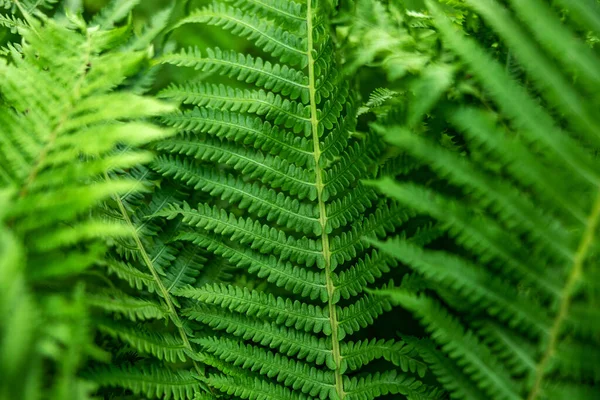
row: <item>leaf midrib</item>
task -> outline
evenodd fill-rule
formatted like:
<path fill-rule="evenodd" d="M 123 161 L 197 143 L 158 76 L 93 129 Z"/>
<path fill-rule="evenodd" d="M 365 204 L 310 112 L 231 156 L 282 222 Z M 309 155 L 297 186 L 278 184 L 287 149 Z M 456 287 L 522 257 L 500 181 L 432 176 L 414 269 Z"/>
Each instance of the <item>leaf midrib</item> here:
<path fill-rule="evenodd" d="M 549 363 L 556 352 L 560 334 L 564 323 L 569 318 L 569 308 L 577 287 L 583 277 L 583 265 L 593 245 L 597 229 L 600 222 L 600 189 L 596 198 L 589 215 L 584 232 L 579 243 L 574 257 L 572 266 L 565 281 L 565 285 L 561 294 L 561 301 L 559 306 L 559 310 L 554 320 L 547 345 L 542 356 L 538 362 L 535 369 L 535 380 L 526 400 L 537 400 L 542 393 L 542 387 Z"/>
<path fill-rule="evenodd" d="M 340 400 L 345 398 L 342 370 L 342 360 L 339 340 L 338 337 L 338 327 L 337 308 L 335 304 L 335 293 L 336 289 L 334 285 L 331 264 L 332 254 L 329 247 L 329 235 L 327 231 L 327 210 L 323 194 L 325 186 L 323 180 L 323 176 L 324 172 L 321 168 L 319 163 L 321 155 L 319 132 L 318 128 L 319 122 L 316 98 L 316 83 L 313 53 L 313 21 L 312 0 L 307 0 L 307 55 L 308 61 L 309 83 L 310 120 L 313 139 L 314 152 L 317 195 L 319 210 L 319 218 L 322 229 L 322 252 L 325 264 L 325 270 L 326 284 L 328 296 L 328 301 L 329 318 L 332 331 L 331 336 L 333 358 L 335 366 L 334 377 L 335 375 L 335 391 Z"/>

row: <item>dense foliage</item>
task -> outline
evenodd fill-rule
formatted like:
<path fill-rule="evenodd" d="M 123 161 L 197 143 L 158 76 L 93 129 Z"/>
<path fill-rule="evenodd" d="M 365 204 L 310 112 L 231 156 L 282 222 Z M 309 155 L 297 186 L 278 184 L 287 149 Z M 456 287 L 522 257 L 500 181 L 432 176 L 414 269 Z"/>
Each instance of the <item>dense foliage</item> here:
<path fill-rule="evenodd" d="M 598 263 L 600 211 L 600 53 L 600 4 L 595 0 L 184 0 L 162 1 L 0 0 L 0 399 L 196 399 L 321 399 L 325 400 L 416 399 L 600 399 L 600 270 Z"/>

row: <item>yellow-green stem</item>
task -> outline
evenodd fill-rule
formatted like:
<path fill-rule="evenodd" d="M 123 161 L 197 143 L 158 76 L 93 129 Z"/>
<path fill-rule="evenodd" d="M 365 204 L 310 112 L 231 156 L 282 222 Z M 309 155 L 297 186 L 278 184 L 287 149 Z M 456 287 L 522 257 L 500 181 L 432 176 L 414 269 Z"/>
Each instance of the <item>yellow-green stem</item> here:
<path fill-rule="evenodd" d="M 167 307 L 173 321 L 177 328 L 178 332 L 185 347 L 188 351 L 192 352 L 193 350 L 176 309 L 171 299 L 171 295 L 164 285 L 157 272 L 155 267 L 137 233 L 135 228 L 121 199 L 119 196 L 114 196 L 119 208 L 119 209 L 127 225 L 133 233 L 133 238 L 140 252 L 142 259 L 148 268 Z M 192 360 L 194 367 L 199 375 L 203 376 L 203 371 L 196 361 Z M 110 179 L 107 173 L 105 173 L 106 180 Z"/>
<path fill-rule="evenodd" d="M 329 246 L 329 236 L 327 232 L 327 212 L 325 203 L 323 199 L 324 184 L 323 181 L 323 172 L 320 165 L 321 152 L 318 125 L 319 124 L 317 111 L 316 96 L 316 83 L 313 52 L 313 19 L 312 0 L 307 0 L 307 21 L 308 47 L 307 51 L 309 80 L 309 96 L 311 115 L 310 119 L 312 132 L 313 146 L 313 152 L 315 163 L 316 186 L 318 198 L 319 212 L 319 220 L 322 230 L 322 250 L 325 267 L 326 285 L 328 296 L 328 309 L 332 332 L 331 335 L 333 360 L 335 364 L 335 387 L 337 395 L 341 400 L 345 398 L 341 368 L 341 360 L 340 345 L 338 337 L 338 325 L 337 310 L 334 300 L 335 288 L 332 277 L 331 252 Z"/>
<path fill-rule="evenodd" d="M 535 374 L 535 380 L 531 390 L 526 400 L 536 400 L 542 392 L 543 383 L 548 365 L 556 351 L 557 346 L 562 327 L 564 322 L 568 316 L 570 304 L 576 288 L 583 276 L 583 266 L 587 256 L 592 246 L 600 220 L 600 192 L 599 192 L 586 223 L 586 227 L 573 259 L 573 264 L 571 268 L 561 295 L 561 300 L 558 312 L 554 320 L 546 348 L 541 358 L 536 367 Z"/>

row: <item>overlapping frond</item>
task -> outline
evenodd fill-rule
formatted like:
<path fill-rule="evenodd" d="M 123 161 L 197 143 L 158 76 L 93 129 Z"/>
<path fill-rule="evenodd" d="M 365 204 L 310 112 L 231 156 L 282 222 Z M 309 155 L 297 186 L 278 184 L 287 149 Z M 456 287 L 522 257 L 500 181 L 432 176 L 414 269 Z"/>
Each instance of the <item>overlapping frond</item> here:
<path fill-rule="evenodd" d="M 86 359 L 107 361 L 108 355 L 93 343 L 93 325 L 84 286 L 77 281 L 94 266 L 104 263 L 105 240 L 122 240 L 132 234 L 128 226 L 102 218 L 99 212 L 100 205 L 112 196 L 137 195 L 145 188 L 132 179 L 122 178 L 107 180 L 105 174 L 133 167 L 152 159 L 151 153 L 138 149 L 152 141 L 169 136 L 171 132 L 143 120 L 173 110 L 173 106 L 123 91 L 120 85 L 143 67 L 147 57 L 144 52 L 115 50 L 114 42 L 126 39 L 129 34 L 123 30 L 90 29 L 75 16 L 62 22 L 29 15 L 30 7 L 48 5 L 52 2 L 19 2 L 28 22 L 19 28 L 23 44 L 11 46 L 9 57 L 1 59 L 0 108 L 0 194 L 2 224 L 0 257 L 3 296 L 0 305 L 4 318 L 0 334 L 2 352 L 0 398 L 88 399 L 95 388 L 92 378 L 78 375 Z M 156 317 L 165 311 L 135 299 L 131 304 L 120 303 L 112 308 L 142 319 Z M 95 299 L 110 308 L 112 296 L 108 292 L 103 300 L 100 294 Z M 124 99 L 131 108 L 119 107 Z"/>
<path fill-rule="evenodd" d="M 589 336 L 591 325 L 580 318 L 585 314 L 591 317 L 597 307 L 598 291 L 585 282 L 594 281 L 600 210 L 598 190 L 600 167 L 595 156 L 600 120 L 591 105 L 598 103 L 598 68 L 600 57 L 573 33 L 573 29 L 546 4 L 537 0 L 509 1 L 507 8 L 492 0 L 466 0 L 467 4 L 484 18 L 519 61 L 528 78 L 526 83 L 514 77 L 474 40 L 463 36 L 432 1 L 429 6 L 446 46 L 461 59 L 480 84 L 492 106 L 485 104 L 487 111 L 472 106 L 450 110 L 448 120 L 464 142 L 463 152 L 438 144 L 431 134 L 416 135 L 404 126 L 377 128 L 389 141 L 437 176 L 435 186 L 427 188 L 421 183 L 386 178 L 373 183 L 378 189 L 419 213 L 437 219 L 458 248 L 455 252 L 426 249 L 403 238 L 376 244 L 380 251 L 401 261 L 428 282 L 427 290 L 403 287 L 385 292 L 399 305 L 412 312 L 429 332 L 432 342 L 412 342 L 453 398 L 510 399 L 561 399 L 565 396 L 596 396 L 590 387 L 598 383 L 597 367 L 587 362 L 599 349 L 598 335 Z M 578 19 L 593 20 L 600 15 L 588 2 L 562 4 Z M 581 10 L 591 13 L 583 18 Z"/>

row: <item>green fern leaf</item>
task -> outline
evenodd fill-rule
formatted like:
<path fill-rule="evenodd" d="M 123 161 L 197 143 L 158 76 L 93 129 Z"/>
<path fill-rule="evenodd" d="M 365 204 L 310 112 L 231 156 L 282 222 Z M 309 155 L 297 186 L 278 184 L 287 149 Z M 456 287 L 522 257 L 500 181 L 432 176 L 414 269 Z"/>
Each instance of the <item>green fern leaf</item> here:
<path fill-rule="evenodd" d="M 209 284 L 202 287 L 186 286 L 172 292 L 184 305 L 183 316 L 199 324 L 190 324 L 199 336 L 193 342 L 201 345 L 194 357 L 221 372 L 207 376 L 206 383 L 233 398 L 315 398 L 344 400 L 352 397 L 346 387 L 374 359 L 407 369 L 406 384 L 414 394 L 426 392 L 410 374 L 423 374 L 423 365 L 398 355 L 387 355 L 373 343 L 346 361 L 341 350 L 352 352 L 354 342 L 349 336 L 361 335 L 392 307 L 387 299 L 367 293 L 367 286 L 377 282 L 396 262 L 378 253 L 365 238 L 380 238 L 388 235 L 416 214 L 379 198 L 375 190 L 362 184 L 361 179 L 372 178 L 385 144 L 376 134 L 355 133 L 357 102 L 348 78 L 340 71 L 328 20 L 331 3 L 319 1 L 263 0 L 228 0 L 215 2 L 190 14 L 176 25 L 197 23 L 219 27 L 251 43 L 259 52 L 250 55 L 224 49 L 187 49 L 162 57 L 163 62 L 222 76 L 218 80 L 192 81 L 166 87 L 159 97 L 181 102 L 180 111 L 164 117 L 163 122 L 181 131 L 178 136 L 155 144 L 160 155 L 151 167 L 166 179 L 195 194 L 193 201 L 174 202 L 154 215 L 184 224 L 175 241 L 195 245 L 259 278 L 257 289 L 239 284 Z M 390 393 L 408 393 L 399 381 L 380 391 L 370 384 L 361 394 L 373 398 Z M 391 339 L 381 342 L 394 349 L 396 345 Z"/>
<path fill-rule="evenodd" d="M 160 334 L 144 329 L 140 326 L 128 326 L 121 324 L 111 323 L 99 324 L 100 331 L 104 333 L 117 338 L 143 353 L 148 353 L 153 355 L 159 359 L 174 363 L 175 362 L 186 361 L 185 350 L 185 346 L 181 340 L 174 335 L 166 333 Z"/>
<path fill-rule="evenodd" d="M 178 54 L 167 55 L 162 58 L 163 62 L 180 66 L 190 67 L 205 72 L 215 72 L 243 82 L 252 84 L 274 93 L 279 93 L 284 96 L 288 96 L 293 100 L 301 98 L 303 103 L 308 103 L 309 95 L 308 78 L 301 72 L 291 68 L 250 56 L 230 51 L 224 51 L 218 48 L 205 50 L 207 57 L 202 57 L 201 51 L 197 48 L 183 50 Z"/>
<path fill-rule="evenodd" d="M 152 365 L 141 367 L 108 367 L 101 369 L 99 368 L 92 371 L 95 380 L 104 386 L 115 386 L 127 388 L 137 395 L 141 394 L 148 397 L 155 398 L 181 400 L 185 400 L 193 397 L 195 393 L 201 391 L 201 387 L 197 378 L 192 373 L 185 371 L 174 371 Z"/>
<path fill-rule="evenodd" d="M 134 179 L 121 178 L 107 181 L 106 173 L 132 168 L 153 158 L 151 153 L 138 149 L 154 140 L 168 137 L 172 132 L 141 121 L 173 110 L 171 105 L 124 91 L 122 85 L 125 80 L 139 71 L 147 60 L 145 52 L 117 50 L 115 43 L 128 37 L 127 29 L 88 29 L 83 21 L 73 16 L 56 20 L 45 18 L 41 12 L 31 15 L 35 7 L 53 7 L 54 1 L 15 1 L 26 22 L 18 21 L 22 45 L 9 45 L 9 52 L 1 59 L 0 108 L 0 194 L 2 225 L 0 229 L 0 265 L 10 276 L 3 276 L 0 310 L 6 311 L 7 323 L 0 328 L 1 366 L 0 398 L 88 399 L 95 389 L 94 378 L 80 373 L 85 361 L 106 362 L 111 357 L 94 343 L 92 315 L 86 307 L 95 301 L 113 312 L 127 312 L 138 318 L 150 318 L 165 314 L 163 309 L 139 302 L 114 304 L 115 291 L 88 297 L 83 288 L 84 274 L 99 277 L 92 268 L 105 263 L 106 241 L 118 241 L 132 234 L 131 229 L 118 221 L 104 219 L 100 211 L 102 203 L 113 197 L 124 195 L 138 196 L 144 188 Z M 132 283 L 143 285 L 145 276 L 134 276 Z M 126 274 L 132 272 L 125 263 L 122 269 Z M 8 251 L 7 243 L 15 248 Z"/>
<path fill-rule="evenodd" d="M 598 381 L 596 366 L 587 362 L 598 350 L 597 335 L 591 334 L 595 323 L 582 320 L 583 315 L 594 316 L 597 292 L 593 282 L 600 207 L 598 199 L 598 162 L 591 154 L 597 146 L 600 121 L 589 106 L 597 101 L 597 54 L 585 45 L 566 20 L 561 21 L 554 9 L 537 0 L 509 1 L 510 7 L 491 1 L 465 0 L 511 49 L 528 77 L 525 83 L 514 77 L 474 40 L 458 32 L 436 3 L 427 2 L 446 46 L 460 58 L 485 91 L 484 111 L 475 107 L 450 109 L 448 121 L 465 143 L 461 150 L 436 144 L 429 132 L 419 135 L 402 126 L 379 125 L 374 128 L 435 176 L 428 189 L 420 182 L 399 182 L 389 177 L 370 184 L 413 210 L 438 220 L 456 247 L 449 251 L 423 250 L 424 245 L 401 238 L 373 244 L 411 268 L 424 284 L 381 292 L 418 317 L 434 342 L 414 342 L 432 371 L 454 398 L 517 399 L 559 399 L 565 396 L 593 395 L 588 383 Z M 593 24 L 599 13 L 589 2 L 562 4 L 573 12 L 573 19 Z M 564 55 L 581 51 L 571 58 Z M 583 17 L 581 10 L 591 13 Z"/>
<path fill-rule="evenodd" d="M 89 294 L 86 298 L 87 303 L 92 306 L 100 308 L 108 312 L 123 314 L 129 319 L 133 321 L 152 319 L 162 319 L 166 317 L 169 312 L 163 306 L 152 301 L 128 296 L 119 291 L 107 291 L 99 293 Z"/>

